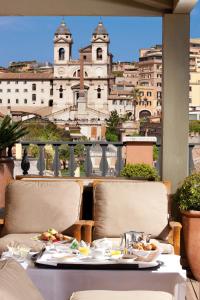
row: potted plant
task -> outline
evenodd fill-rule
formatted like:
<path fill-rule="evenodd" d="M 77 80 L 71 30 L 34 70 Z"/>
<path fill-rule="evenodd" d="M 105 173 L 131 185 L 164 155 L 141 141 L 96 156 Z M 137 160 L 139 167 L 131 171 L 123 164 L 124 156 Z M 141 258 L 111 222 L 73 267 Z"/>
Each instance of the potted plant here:
<path fill-rule="evenodd" d="M 126 177 L 130 179 L 136 179 L 154 181 L 159 180 L 159 176 L 157 171 L 156 168 L 150 165 L 143 163 L 139 163 L 135 164 L 128 164 L 125 166 L 124 167 L 121 172 L 121 176 Z"/>
<path fill-rule="evenodd" d="M 5 188 L 8 183 L 13 176 L 14 163 L 11 150 L 13 145 L 17 142 L 18 139 L 27 134 L 27 130 L 26 128 L 22 126 L 22 121 L 12 122 L 12 121 L 11 117 L 7 115 L 4 118 L 0 123 L 0 179 L 1 183 L 0 190 L 0 208 L 4 206 L 4 196 Z"/>
<path fill-rule="evenodd" d="M 200 245 L 200 173 L 194 173 L 186 178 L 182 184 L 178 189 L 175 195 L 175 199 L 181 212 L 182 218 L 183 232 L 185 248 L 187 259 L 192 272 L 195 278 L 200 282 L 200 257 L 199 253 Z"/>

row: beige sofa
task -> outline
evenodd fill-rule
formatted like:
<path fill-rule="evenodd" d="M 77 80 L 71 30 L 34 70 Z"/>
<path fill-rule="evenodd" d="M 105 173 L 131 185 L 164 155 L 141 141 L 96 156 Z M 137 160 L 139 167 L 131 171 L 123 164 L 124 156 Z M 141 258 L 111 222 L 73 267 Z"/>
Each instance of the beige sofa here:
<path fill-rule="evenodd" d="M 22 181 L 12 181 L 7 188 L 6 195 L 5 218 L 3 227 L 1 231 L 0 246 L 0 252 L 4 251 L 7 245 L 13 241 L 25 244 L 36 250 L 37 249 L 42 247 L 42 243 L 32 240 L 37 234 L 47 230 L 49 228 L 54 228 L 60 232 L 73 236 L 80 240 L 81 238 L 81 228 L 84 224 L 84 221 L 80 221 L 81 212 L 82 190 L 82 183 L 79 181 L 52 181 L 46 180 Z"/>
<path fill-rule="evenodd" d="M 94 221 L 93 236 L 93 240 L 105 238 L 113 239 L 113 243 L 119 242 L 120 235 L 125 232 L 133 230 L 152 234 L 152 238 L 160 241 L 163 254 L 164 253 L 170 253 L 174 250 L 176 254 L 179 254 L 180 248 L 180 236 L 181 224 L 176 222 L 171 222 L 170 207 L 169 186 L 161 182 L 141 181 L 130 181 L 115 181 L 111 182 L 107 181 L 96 181 L 93 192 L 94 196 L 94 202 L 93 217 Z"/>
<path fill-rule="evenodd" d="M 71 296 L 70 300 L 123 300 L 153 300 L 173 300 L 173 296 L 170 294 L 165 292 L 159 291 L 138 291 L 140 290 L 132 291 L 117 291 L 97 290 L 92 290 L 90 291 L 82 291 L 76 292 Z"/>

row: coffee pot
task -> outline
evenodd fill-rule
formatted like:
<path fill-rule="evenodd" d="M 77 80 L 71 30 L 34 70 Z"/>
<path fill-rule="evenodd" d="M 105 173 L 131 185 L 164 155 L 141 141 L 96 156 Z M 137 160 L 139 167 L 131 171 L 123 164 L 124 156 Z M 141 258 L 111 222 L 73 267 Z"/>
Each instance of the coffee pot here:
<path fill-rule="evenodd" d="M 151 234 L 146 234 L 143 232 L 133 231 L 129 231 L 122 234 L 120 246 L 121 247 L 129 248 L 133 243 L 143 242 L 148 243 L 150 240 Z"/>

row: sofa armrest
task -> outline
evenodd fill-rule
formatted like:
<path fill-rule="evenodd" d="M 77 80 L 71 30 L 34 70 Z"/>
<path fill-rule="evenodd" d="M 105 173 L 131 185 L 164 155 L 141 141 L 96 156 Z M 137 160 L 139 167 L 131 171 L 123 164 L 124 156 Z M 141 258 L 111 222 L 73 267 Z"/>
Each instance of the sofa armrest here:
<path fill-rule="evenodd" d="M 174 250 L 175 254 L 180 255 L 180 235 L 182 226 L 181 223 L 175 221 L 171 221 L 169 222 L 170 230 L 168 238 L 169 243 L 170 243 L 174 246 Z"/>
<path fill-rule="evenodd" d="M 77 241 L 79 241 L 83 240 L 88 243 L 91 243 L 92 239 L 92 231 L 94 224 L 94 222 L 89 220 L 78 220 L 78 221 L 65 231 L 63 233 L 74 237 Z"/>
<path fill-rule="evenodd" d="M 0 218 L 0 235 L 3 228 L 4 223 L 4 219 L 2 218 Z"/>
<path fill-rule="evenodd" d="M 81 223 L 82 221 L 81 235 L 81 239 L 85 241 L 86 243 L 90 243 L 91 245 L 92 241 L 92 238 L 94 225 L 94 221 L 90 220 L 82 220 Z"/>

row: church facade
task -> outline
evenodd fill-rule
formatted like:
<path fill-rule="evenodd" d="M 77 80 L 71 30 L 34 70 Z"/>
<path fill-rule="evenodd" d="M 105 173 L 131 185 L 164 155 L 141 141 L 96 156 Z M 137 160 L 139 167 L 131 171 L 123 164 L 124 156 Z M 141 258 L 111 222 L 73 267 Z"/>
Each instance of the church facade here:
<path fill-rule="evenodd" d="M 109 53 L 109 34 L 101 21 L 92 33 L 91 44 L 79 50 L 79 59 L 75 60 L 72 57 L 73 38 L 71 32 L 63 20 L 54 35 L 54 61 L 53 70 L 38 72 L 21 72 L 17 73 L 11 72 L 6 72 L 0 73 L 0 107 L 11 107 L 12 110 L 19 110 L 39 113 L 43 108 L 48 107 L 48 115 L 50 119 L 64 121 L 71 119 L 91 119 L 95 118 L 104 119 L 109 115 L 108 99 L 114 79 L 112 76 L 112 54 Z"/>

